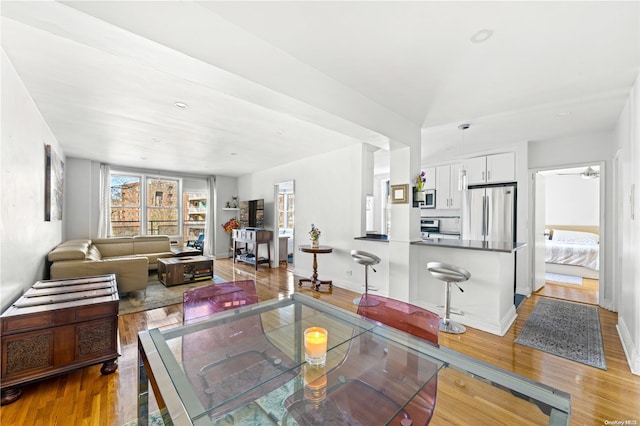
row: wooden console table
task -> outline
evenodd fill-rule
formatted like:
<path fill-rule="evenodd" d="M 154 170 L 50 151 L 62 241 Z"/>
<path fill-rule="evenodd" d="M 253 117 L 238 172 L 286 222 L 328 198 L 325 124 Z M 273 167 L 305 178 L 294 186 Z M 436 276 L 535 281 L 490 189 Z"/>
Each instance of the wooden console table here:
<path fill-rule="evenodd" d="M 0 331 L 2 354 L 2 362 L 0 374 L 1 406 L 18 400 L 22 392 L 18 386 L 103 362 L 101 374 L 110 374 L 116 370 L 119 346 L 118 337 L 118 305 L 119 301 L 115 274 L 101 276 L 59 280 L 39 281 L 0 316 Z"/>
<path fill-rule="evenodd" d="M 213 278 L 213 259 L 207 256 L 188 256 L 169 258 L 158 258 L 158 280 L 167 287 L 175 285 L 179 285 L 192 282 L 204 280 L 209 280 Z"/>
<path fill-rule="evenodd" d="M 255 265 L 255 269 L 257 270 L 259 265 L 265 263 L 271 268 L 270 243 L 273 237 L 273 232 L 269 230 L 257 229 L 233 229 L 233 260 L 235 264 L 238 261 L 250 263 Z M 266 244 L 268 256 L 267 258 L 258 258 L 258 249 L 260 244 Z M 238 255 L 238 243 L 243 244 L 247 252 L 245 255 Z M 251 253 L 249 253 L 247 248 L 250 243 L 253 247 Z"/>

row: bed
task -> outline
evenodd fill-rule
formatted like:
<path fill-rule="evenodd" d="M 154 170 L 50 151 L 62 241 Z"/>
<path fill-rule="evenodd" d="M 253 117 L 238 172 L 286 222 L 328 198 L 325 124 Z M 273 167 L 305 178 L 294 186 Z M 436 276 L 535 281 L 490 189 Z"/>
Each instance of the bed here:
<path fill-rule="evenodd" d="M 599 227 L 593 226 L 551 225 L 546 226 L 548 238 L 545 243 L 545 262 L 546 271 L 557 274 L 578 276 L 595 279 L 599 279 Z"/>

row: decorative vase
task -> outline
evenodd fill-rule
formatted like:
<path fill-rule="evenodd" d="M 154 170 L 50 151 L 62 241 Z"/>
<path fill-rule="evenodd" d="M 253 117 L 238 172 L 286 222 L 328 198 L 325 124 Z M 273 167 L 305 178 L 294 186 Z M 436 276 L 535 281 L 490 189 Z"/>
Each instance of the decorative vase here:
<path fill-rule="evenodd" d="M 314 248 L 318 248 L 319 246 L 319 241 L 317 238 L 316 240 L 312 240 L 311 243 L 311 247 Z"/>
<path fill-rule="evenodd" d="M 425 192 L 422 190 L 418 190 L 416 195 L 418 203 L 424 203 L 425 201 Z"/>
<path fill-rule="evenodd" d="M 233 196 L 231 202 L 231 208 L 237 208 L 238 206 L 238 198 L 235 196 Z"/>

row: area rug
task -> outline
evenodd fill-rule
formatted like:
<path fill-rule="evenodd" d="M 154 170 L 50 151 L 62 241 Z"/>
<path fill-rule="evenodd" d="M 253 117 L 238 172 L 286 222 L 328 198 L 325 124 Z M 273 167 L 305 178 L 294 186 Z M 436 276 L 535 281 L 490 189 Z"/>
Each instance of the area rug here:
<path fill-rule="evenodd" d="M 601 369 L 606 370 L 606 366 L 599 315 L 597 307 L 582 304 L 543 298 L 536 303 L 533 311 L 515 341 L 516 343 Z"/>
<path fill-rule="evenodd" d="M 143 311 L 154 309 L 178 303 L 182 303 L 184 291 L 191 289 L 213 284 L 227 282 L 214 274 L 213 280 L 205 280 L 186 284 L 167 287 L 157 280 L 157 276 L 153 275 L 149 277 L 149 281 L 145 295 L 143 291 L 132 292 L 126 295 L 121 295 L 119 305 L 119 315 L 123 315 Z"/>
<path fill-rule="evenodd" d="M 561 283 L 578 285 L 582 285 L 582 277 L 576 276 L 567 275 L 551 273 L 545 273 L 545 281 L 557 282 Z"/>

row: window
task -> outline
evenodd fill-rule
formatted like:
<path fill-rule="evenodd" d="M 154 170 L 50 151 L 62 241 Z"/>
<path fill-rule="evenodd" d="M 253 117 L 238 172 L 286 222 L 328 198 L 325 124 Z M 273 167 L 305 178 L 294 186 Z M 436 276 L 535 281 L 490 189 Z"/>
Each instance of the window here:
<path fill-rule="evenodd" d="M 176 197 L 176 192 L 180 182 L 176 179 L 158 178 L 147 178 L 147 203 L 146 207 L 147 215 L 147 226 L 146 233 L 150 235 L 179 235 L 179 216 L 178 197 Z"/>
<path fill-rule="evenodd" d="M 280 229 L 284 228 L 287 229 L 293 228 L 294 218 L 294 193 L 278 193 L 279 216 L 278 220 Z"/>
<path fill-rule="evenodd" d="M 141 220 L 140 216 L 141 208 L 140 188 L 141 176 L 135 176 L 119 175 L 111 173 L 111 216 L 112 232 L 113 236 L 129 236 L 141 234 Z"/>
<path fill-rule="evenodd" d="M 177 236 L 181 235 L 180 222 L 182 215 L 182 207 L 180 203 L 181 179 L 177 178 L 156 177 L 111 171 L 111 220 L 112 236 L 157 235 L 164 235 Z"/>
<path fill-rule="evenodd" d="M 183 192 L 184 219 L 183 226 L 183 235 L 185 240 L 197 240 L 199 235 L 200 234 L 205 232 L 205 226 L 206 212 L 207 198 L 206 194 L 198 192 Z"/>

